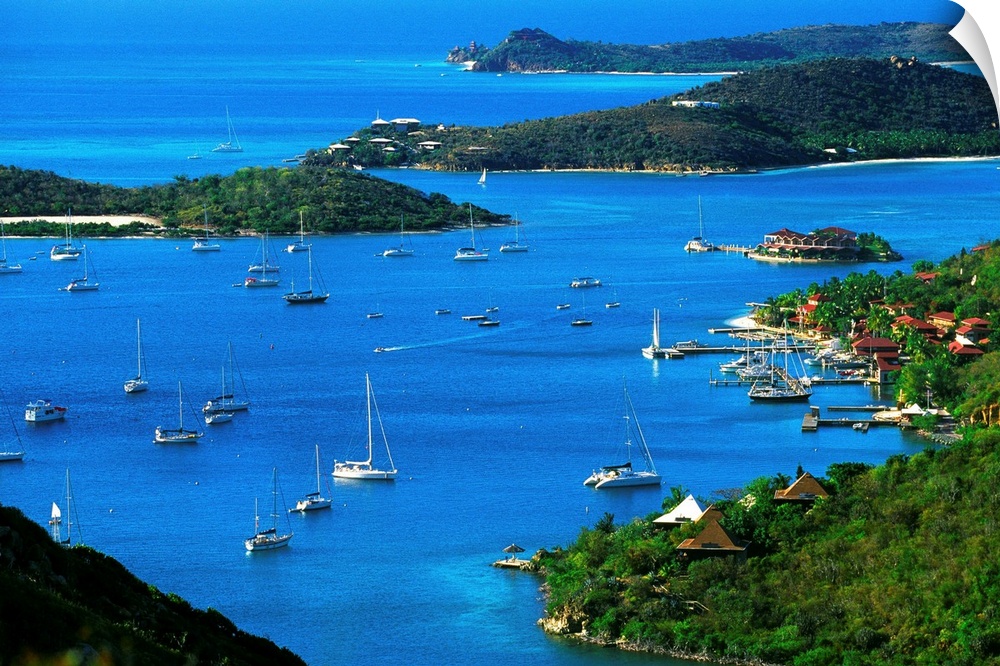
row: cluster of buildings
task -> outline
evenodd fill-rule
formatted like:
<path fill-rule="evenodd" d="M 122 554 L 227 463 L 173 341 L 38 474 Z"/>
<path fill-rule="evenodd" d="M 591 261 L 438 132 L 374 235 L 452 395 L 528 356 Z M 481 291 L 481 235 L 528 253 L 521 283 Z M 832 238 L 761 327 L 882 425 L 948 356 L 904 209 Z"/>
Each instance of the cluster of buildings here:
<path fill-rule="evenodd" d="M 750 543 L 733 537 L 720 522 L 724 517 L 723 513 L 712 505 L 705 510 L 690 493 L 682 502 L 669 512 L 653 520 L 654 527 L 670 529 L 689 523 L 703 523 L 704 527 L 697 535 L 681 542 L 677 547 L 678 557 L 685 562 L 712 557 L 734 555 L 745 557 Z M 829 497 L 830 493 L 809 472 L 805 472 L 787 488 L 775 491 L 773 500 L 778 503 L 789 503 L 803 505 L 812 505 L 817 499 Z M 746 505 L 756 500 L 749 496 L 740 501 Z"/>
<path fill-rule="evenodd" d="M 393 153 L 405 148 L 406 142 L 400 141 L 400 137 L 411 137 L 422 133 L 419 119 L 402 117 L 389 120 L 383 119 L 378 115 L 370 124 L 372 131 L 372 136 L 365 139 L 354 136 L 348 137 L 342 142 L 331 143 L 328 147 L 327 152 L 332 155 L 348 155 L 359 143 L 366 142 L 378 148 L 385 153 Z M 443 145 L 439 141 L 427 140 L 416 144 L 419 149 L 429 151 L 438 149 Z M 436 130 L 441 131 L 446 129 L 440 124 Z"/>
<path fill-rule="evenodd" d="M 840 227 L 828 227 L 807 234 L 785 228 L 765 235 L 762 243 L 746 255 L 751 258 L 764 261 L 805 261 L 809 260 L 850 261 L 856 260 L 859 250 L 856 233 Z"/>

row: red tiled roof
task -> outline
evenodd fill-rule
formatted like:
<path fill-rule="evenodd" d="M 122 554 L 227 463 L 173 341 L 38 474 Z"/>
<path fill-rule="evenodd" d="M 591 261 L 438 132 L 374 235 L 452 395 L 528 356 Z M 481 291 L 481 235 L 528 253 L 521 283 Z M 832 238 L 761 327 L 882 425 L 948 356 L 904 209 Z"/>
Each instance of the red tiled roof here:
<path fill-rule="evenodd" d="M 967 346 L 957 341 L 954 341 L 948 345 L 948 351 L 956 355 L 963 356 L 974 356 L 981 355 L 985 353 L 982 349 L 974 346 Z"/>
<path fill-rule="evenodd" d="M 987 327 L 991 325 L 990 321 L 977 317 L 971 317 L 962 320 L 962 323 L 972 327 Z"/>
<path fill-rule="evenodd" d="M 938 319 L 942 321 L 947 321 L 952 322 L 956 321 L 956 317 L 953 312 L 941 311 L 929 316 L 928 319 Z"/>

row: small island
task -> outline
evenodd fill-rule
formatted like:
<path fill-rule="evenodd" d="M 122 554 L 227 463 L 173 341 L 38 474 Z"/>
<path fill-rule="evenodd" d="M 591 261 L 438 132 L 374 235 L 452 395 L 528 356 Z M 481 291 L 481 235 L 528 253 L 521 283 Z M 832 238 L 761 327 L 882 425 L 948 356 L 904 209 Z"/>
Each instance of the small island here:
<path fill-rule="evenodd" d="M 805 234 L 785 228 L 765 235 L 762 243 L 746 253 L 748 257 L 755 260 L 772 263 L 840 263 L 885 262 L 899 261 L 904 258 L 889 246 L 888 242 L 872 233 L 857 234 L 852 231 L 838 227 L 828 227 Z"/>
<path fill-rule="evenodd" d="M 863 26 L 841 25 L 805 26 L 743 36 L 651 45 L 620 44 L 560 39 L 539 28 L 514 30 L 494 49 L 472 40 L 468 47 L 454 46 L 445 60 L 450 63 L 461 64 L 472 72 L 690 73 L 747 71 L 780 64 L 796 63 L 832 57 L 858 57 L 885 58 L 897 53 L 907 53 L 926 61 L 972 61 L 970 57 L 948 33 L 952 26 L 930 23 L 900 22 Z"/>

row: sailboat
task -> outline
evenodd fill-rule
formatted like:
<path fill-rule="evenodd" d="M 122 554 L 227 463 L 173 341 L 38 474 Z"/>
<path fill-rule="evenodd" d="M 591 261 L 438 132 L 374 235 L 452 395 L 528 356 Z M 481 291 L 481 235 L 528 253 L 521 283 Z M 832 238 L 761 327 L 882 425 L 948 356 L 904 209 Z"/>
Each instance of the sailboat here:
<path fill-rule="evenodd" d="M 136 393 L 148 390 L 148 382 L 144 378 L 145 364 L 142 351 L 141 332 L 140 320 L 137 318 L 137 376 L 126 381 L 123 386 L 125 393 Z"/>
<path fill-rule="evenodd" d="M 289 524 L 289 530 L 287 534 L 277 534 L 277 519 L 279 514 L 277 508 L 277 497 L 278 493 L 277 478 L 277 470 L 273 467 L 272 494 L 272 526 L 265 529 L 260 529 L 260 519 L 256 498 L 255 502 L 255 535 L 244 540 L 244 544 L 247 551 L 271 550 L 287 546 L 293 535 Z"/>
<path fill-rule="evenodd" d="M 223 411 L 240 411 L 247 410 L 250 404 L 249 398 L 241 399 L 235 399 L 235 375 L 239 373 L 244 395 L 246 394 L 246 387 L 239 369 L 235 361 L 231 341 L 228 346 L 229 366 L 229 381 L 227 385 L 225 371 L 223 375 L 223 389 L 222 394 L 207 401 L 203 408 L 204 413 Z"/>
<path fill-rule="evenodd" d="M 586 309 L 585 294 L 583 295 L 582 310 L 582 316 L 572 319 L 571 326 L 578 327 L 591 326 L 593 322 L 586 317 Z"/>
<path fill-rule="evenodd" d="M 653 312 L 652 343 L 647 347 L 642 348 L 642 355 L 648 359 L 653 359 L 666 358 L 668 353 L 666 348 L 660 347 L 660 343 L 659 322 L 660 324 L 659 310 L 654 308 Z"/>
<path fill-rule="evenodd" d="M 331 508 L 332 500 L 324 498 L 321 493 L 320 478 L 319 445 L 315 445 L 316 478 L 317 490 L 306 495 L 304 499 L 298 501 L 295 507 L 288 511 L 302 512 Z"/>
<path fill-rule="evenodd" d="M 335 461 L 334 468 L 332 475 L 337 478 L 368 480 L 393 480 L 397 473 L 392 458 L 382 422 L 371 386 L 369 375 L 366 372 L 367 416 L 367 459 L 363 461 Z M 373 447 L 372 408 L 374 404 L 375 413 L 387 456 L 389 469 L 385 470 L 379 469 L 373 466 Z"/>
<path fill-rule="evenodd" d="M 183 418 L 183 395 L 181 381 L 178 382 L 179 400 L 179 426 L 175 429 L 170 429 L 158 426 L 155 431 L 154 443 L 196 443 L 202 437 L 204 433 L 194 430 L 188 430 L 184 429 Z"/>
<path fill-rule="evenodd" d="M 286 252 L 292 253 L 295 252 L 305 251 L 311 248 L 311 244 L 304 243 L 304 228 L 303 215 L 302 211 L 299 211 L 300 215 L 300 231 L 299 240 L 289 244 L 286 247 Z"/>
<path fill-rule="evenodd" d="M 470 202 L 469 207 L 470 218 L 471 240 L 472 240 L 471 247 L 460 247 L 457 251 L 454 257 L 454 261 L 487 261 L 489 257 L 488 250 L 477 250 L 475 242 L 474 222 L 472 215 L 472 206 Z"/>
<path fill-rule="evenodd" d="M 261 273 L 261 277 L 248 276 L 244 281 L 244 286 L 248 288 L 267 287 L 278 286 L 280 280 L 275 278 L 268 277 L 268 273 L 276 274 L 280 270 L 279 266 L 271 263 L 268 256 L 269 238 L 269 234 L 265 230 L 261 245 L 261 255 L 262 259 L 259 264 L 250 264 L 248 268 L 248 272 L 253 273 Z"/>
<path fill-rule="evenodd" d="M 50 251 L 50 259 L 54 261 L 77 261 L 82 251 L 72 243 L 72 214 L 70 208 L 67 213 L 66 230 L 66 239 L 64 243 L 54 245 Z"/>
<path fill-rule="evenodd" d="M 96 271 L 94 271 L 87 252 L 87 246 L 83 244 L 84 268 L 83 277 L 71 281 L 70 284 L 63 288 L 64 291 L 74 292 L 87 291 L 95 291 L 99 289 L 99 284 L 96 279 Z M 95 280 L 91 280 L 91 277 L 95 278 Z M 94 273 L 92 277 L 90 273 Z"/>
<path fill-rule="evenodd" d="M 241 146 L 232 123 L 229 112 L 228 106 L 226 106 L 226 114 L 228 138 L 227 142 L 219 143 L 211 152 L 226 153 L 240 153 L 244 151 Z"/>
<path fill-rule="evenodd" d="M 755 381 L 748 392 L 748 396 L 753 400 L 758 401 L 783 402 L 808 400 L 813 392 L 808 380 L 792 376 L 789 372 L 788 363 L 788 357 L 791 352 L 784 344 L 780 349 L 776 338 L 771 350 L 770 377 L 766 379 Z M 779 366 L 772 358 L 779 354 L 783 356 L 783 363 Z M 781 339 L 783 343 L 787 342 L 787 327 L 785 336 Z"/>
<path fill-rule="evenodd" d="M 500 252 L 506 253 L 529 252 L 529 246 L 525 243 L 521 243 L 519 239 L 519 231 L 520 223 L 515 216 L 515 239 L 501 245 Z"/>
<path fill-rule="evenodd" d="M 486 184 L 487 171 L 485 167 L 482 170 L 481 176 L 478 180 L 478 184 L 481 186 L 485 186 Z"/>
<path fill-rule="evenodd" d="M 6 462 L 19 461 L 23 460 L 25 453 L 14 419 L 1 390 L 0 393 L 0 401 L 2 401 L 17 442 L 16 446 L 0 449 L 0 462 Z"/>
<path fill-rule="evenodd" d="M 16 264 L 8 263 L 7 256 L 4 227 L 2 221 L 0 221 L 0 248 L 2 248 L 2 253 L 0 253 L 0 274 L 22 273 L 22 268 L 20 264 Z"/>
<path fill-rule="evenodd" d="M 412 257 L 414 254 L 414 249 L 405 247 L 404 243 L 405 237 L 403 230 L 403 217 L 401 214 L 400 235 L 400 246 L 389 248 L 383 251 L 382 256 L 387 257 Z"/>
<path fill-rule="evenodd" d="M 205 206 L 204 211 L 205 239 L 196 239 L 192 247 L 192 251 L 199 252 L 213 252 L 221 250 L 221 246 L 217 243 L 211 242 L 209 238 L 209 230 L 207 210 L 207 206 Z"/>
<path fill-rule="evenodd" d="M 52 537 L 55 542 L 61 545 L 68 547 L 72 546 L 72 541 L 75 507 L 73 503 L 70 478 L 70 471 L 68 468 L 66 472 L 65 495 L 66 531 L 65 538 L 62 538 L 61 527 L 63 525 L 62 518 L 62 512 L 56 502 L 52 502 L 49 524 Z M 79 520 L 76 520 L 78 540 L 82 540 L 79 525 Z"/>
<path fill-rule="evenodd" d="M 321 277 L 317 271 L 314 277 L 311 245 L 307 246 L 308 256 L 308 290 L 296 292 L 293 279 L 292 284 L 292 291 L 283 295 L 284 300 L 289 304 L 323 303 L 329 298 L 329 294 L 326 290 Z M 318 288 L 314 289 L 314 279 Z"/>
<path fill-rule="evenodd" d="M 660 485 L 661 477 L 657 472 L 636 415 L 632 401 L 625 385 L 624 392 L 625 411 L 624 415 L 625 431 L 624 441 L 626 448 L 626 463 L 605 466 L 594 472 L 584 481 L 584 485 L 592 486 L 596 489 L 653 485 Z M 633 445 L 639 448 L 644 469 L 637 472 L 633 466 L 632 453 Z"/>
<path fill-rule="evenodd" d="M 704 233 L 702 213 L 701 197 L 699 196 L 698 202 L 699 210 L 699 235 L 693 238 L 687 242 L 684 248 L 686 252 L 708 252 L 715 251 L 716 247 L 704 237 Z"/>
<path fill-rule="evenodd" d="M 215 425 L 230 422 L 233 420 L 235 412 L 229 410 L 222 409 L 215 411 L 203 412 L 206 425 Z M 226 391 L 226 368 L 222 366 L 222 391 L 224 395 Z"/>

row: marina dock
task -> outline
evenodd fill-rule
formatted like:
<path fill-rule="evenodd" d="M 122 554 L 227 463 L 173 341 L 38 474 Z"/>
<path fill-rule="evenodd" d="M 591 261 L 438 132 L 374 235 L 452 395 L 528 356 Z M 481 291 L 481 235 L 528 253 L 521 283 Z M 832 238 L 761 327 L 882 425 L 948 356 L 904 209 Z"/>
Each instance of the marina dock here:
<path fill-rule="evenodd" d="M 493 562 L 492 566 L 499 568 L 513 569 L 525 571 L 530 569 L 531 561 L 514 557 L 516 558 L 504 558 Z"/>
<path fill-rule="evenodd" d="M 832 418 L 821 418 L 820 413 L 820 407 L 811 405 L 809 413 L 804 414 L 801 426 L 801 430 L 805 432 L 817 431 L 820 426 L 849 426 L 862 432 L 867 432 L 871 426 L 899 426 L 898 421 L 890 420 L 880 420 L 872 418 L 852 418 L 848 417 Z M 883 411 L 886 407 L 868 406 L 857 410 L 868 411 Z M 831 407 L 827 408 L 844 411 L 855 408 L 843 407 L 835 408 Z"/>

